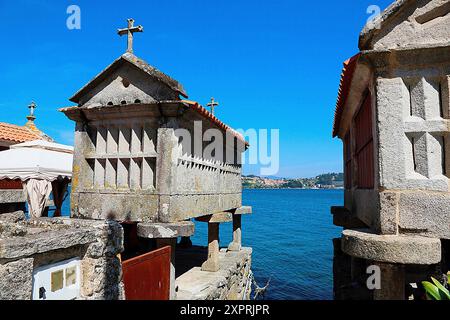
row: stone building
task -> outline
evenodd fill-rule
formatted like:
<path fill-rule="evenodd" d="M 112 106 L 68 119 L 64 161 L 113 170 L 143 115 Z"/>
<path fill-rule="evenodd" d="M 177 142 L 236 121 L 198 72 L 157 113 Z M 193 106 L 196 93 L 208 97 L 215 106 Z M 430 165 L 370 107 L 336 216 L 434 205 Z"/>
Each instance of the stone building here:
<path fill-rule="evenodd" d="M 38 168 L 35 178 L 49 178 L 48 167 L 39 165 L 43 164 L 42 154 L 48 151 L 55 160 L 56 150 L 70 154 L 70 150 L 57 150 L 64 146 L 52 143 L 52 139 L 36 128 L 34 112 L 35 104 L 31 104 L 27 124 L 23 127 L 2 123 L 0 125 L 0 141 L 4 149 L 1 153 L 2 160 L 21 150 L 26 150 L 22 154 L 28 154 L 27 159 L 17 158 L 20 170 L 14 171 L 14 177 L 0 179 L 0 300 L 95 299 L 120 299 L 124 297 L 119 255 L 123 250 L 123 229 L 116 221 L 96 221 L 53 218 L 27 219 L 24 211 L 27 198 L 22 186 L 25 181 L 23 176 Z M 58 179 L 52 182 L 53 201 L 46 200 L 47 206 L 56 206 L 55 214 L 60 208 L 64 191 L 60 187 L 66 181 Z M 4 177 L 5 172 L 14 169 L 2 164 L 0 176 Z M 51 152 L 46 147 L 51 147 Z"/>
<path fill-rule="evenodd" d="M 30 114 L 26 117 L 27 121 L 24 126 L 20 126 L 12 124 L 0 122 L 0 151 L 7 150 L 12 145 L 29 141 L 42 140 L 51 142 L 54 140 L 36 127 L 35 123 L 36 117 L 34 111 L 37 107 L 35 103 L 31 103 L 28 108 L 30 109 Z"/>
<path fill-rule="evenodd" d="M 243 288 L 250 278 L 251 249 L 243 249 L 241 245 L 241 215 L 252 213 L 250 207 L 242 207 L 241 154 L 249 147 L 242 136 L 226 125 L 198 103 L 187 100 L 187 94 L 180 83 L 161 72 L 133 54 L 133 33 L 143 31 L 142 26 L 134 27 L 134 21 L 130 18 L 128 28 L 119 30 L 119 35 L 128 34 L 128 50 L 80 90 L 70 99 L 76 106 L 60 109 L 76 124 L 71 209 L 72 218 L 89 219 L 113 219 L 121 222 L 125 230 L 124 269 L 128 260 L 150 258 L 154 250 L 169 246 L 171 250 L 170 298 L 175 299 L 177 290 L 182 297 L 200 298 L 224 298 L 228 296 L 241 297 L 250 293 Z M 176 264 L 188 264 L 203 256 L 191 248 L 181 252 L 181 247 L 190 245 L 189 237 L 194 233 L 193 218 L 208 223 L 208 250 L 201 267 L 190 269 L 176 283 L 176 277 L 181 274 L 176 269 Z M 221 253 L 219 243 L 219 225 L 224 222 L 233 222 L 233 241 L 226 250 Z M 226 268 L 226 273 L 235 262 L 240 266 L 233 277 L 224 277 L 220 269 Z M 211 288 L 209 296 L 194 292 L 192 288 L 204 290 L 205 286 Z M 182 244 L 177 246 L 177 239 L 181 236 Z"/>
<path fill-rule="evenodd" d="M 341 139 L 344 143 L 345 207 L 332 209 L 335 224 L 344 227 L 342 238 L 335 240 L 335 298 L 405 299 L 412 293 L 420 294 L 420 281 L 425 280 L 431 275 L 437 276 L 450 270 L 450 152 L 449 128 L 450 108 L 449 88 L 450 84 L 450 2 L 446 0 L 400 0 L 394 2 L 378 18 L 363 29 L 359 40 L 360 53 L 345 62 L 334 121 L 333 136 Z M 378 265 L 381 271 L 381 290 L 368 291 L 366 286 L 367 268 L 371 265 Z"/>
<path fill-rule="evenodd" d="M 53 141 L 52 138 L 47 135 L 37 128 L 35 121 L 36 117 L 34 113 L 36 106 L 33 102 L 29 105 L 30 113 L 27 117 L 27 121 L 24 126 L 20 126 L 12 124 L 0 122 L 0 151 L 8 150 L 13 145 L 36 140 Z M 0 179 L 0 213 L 10 212 L 18 210 L 24 210 L 25 206 L 26 198 L 22 190 L 22 184 L 20 180 Z"/>

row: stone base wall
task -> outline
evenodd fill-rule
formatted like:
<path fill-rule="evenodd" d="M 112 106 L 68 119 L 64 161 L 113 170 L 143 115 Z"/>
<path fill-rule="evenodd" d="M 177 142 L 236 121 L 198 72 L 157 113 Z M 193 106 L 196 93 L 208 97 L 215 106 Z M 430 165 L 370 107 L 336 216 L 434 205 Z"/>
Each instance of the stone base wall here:
<path fill-rule="evenodd" d="M 176 279 L 177 294 L 176 299 L 179 300 L 249 300 L 252 289 L 252 274 L 251 270 L 252 252 L 252 248 L 243 248 L 238 252 L 229 252 L 225 249 L 221 250 L 219 255 L 220 267 L 219 271 L 213 272 L 202 271 L 200 267 L 196 267 L 187 272 Z"/>
<path fill-rule="evenodd" d="M 124 292 L 122 280 L 121 264 L 118 254 L 123 251 L 123 230 L 119 223 L 108 221 L 94 222 L 69 219 L 44 219 L 15 222 L 0 221 L 0 300 L 32 300 L 33 272 L 36 268 L 49 265 L 76 257 L 80 259 L 80 299 L 102 299 L 111 300 L 124 298 Z"/>
<path fill-rule="evenodd" d="M 203 194 L 193 194 L 161 195 L 154 193 L 138 193 L 108 191 L 82 191 L 78 192 L 73 192 L 71 198 L 71 215 L 73 218 L 86 219 L 94 219 L 101 220 L 109 218 L 120 220 L 154 223 L 158 222 L 169 223 L 184 221 L 193 218 L 204 216 L 205 212 L 210 213 L 216 213 L 238 208 L 242 206 L 242 196 L 241 192 L 231 193 Z M 158 213 L 159 207 L 164 209 Z"/>
<path fill-rule="evenodd" d="M 240 262 L 242 263 L 237 263 L 231 266 L 226 277 L 224 282 L 220 282 L 216 287 L 212 289 L 206 297 L 206 300 L 250 300 L 250 298 L 252 287 L 251 258 L 251 256 L 249 256 Z"/>
<path fill-rule="evenodd" d="M 124 287 L 122 280 L 122 267 L 119 255 L 123 250 L 123 230 L 119 223 L 113 222 L 107 222 L 97 228 L 98 236 L 96 240 L 88 246 L 81 262 L 81 299 L 110 300 L 125 300 Z"/>

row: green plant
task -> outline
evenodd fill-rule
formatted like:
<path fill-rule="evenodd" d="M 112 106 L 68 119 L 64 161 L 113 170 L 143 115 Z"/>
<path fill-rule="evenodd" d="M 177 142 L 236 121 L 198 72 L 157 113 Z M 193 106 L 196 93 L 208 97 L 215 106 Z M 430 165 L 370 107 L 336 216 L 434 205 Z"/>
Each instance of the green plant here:
<path fill-rule="evenodd" d="M 428 299 L 431 300 L 450 300 L 450 291 L 443 285 L 437 280 L 435 278 L 431 277 L 432 283 L 428 281 L 423 281 L 422 284 L 425 290 Z M 450 286 L 450 272 L 448 273 L 447 274 L 447 282 Z"/>

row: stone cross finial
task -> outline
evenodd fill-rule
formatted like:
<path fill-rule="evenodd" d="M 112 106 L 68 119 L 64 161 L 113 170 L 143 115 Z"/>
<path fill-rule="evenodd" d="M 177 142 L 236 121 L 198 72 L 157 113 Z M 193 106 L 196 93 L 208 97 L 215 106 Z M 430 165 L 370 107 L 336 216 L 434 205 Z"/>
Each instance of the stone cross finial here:
<path fill-rule="evenodd" d="M 215 101 L 214 97 L 212 97 L 210 102 L 206 105 L 211 108 L 211 113 L 214 114 L 214 111 L 215 107 L 219 106 L 219 103 L 216 101 Z"/>
<path fill-rule="evenodd" d="M 134 27 L 134 19 L 128 19 L 128 28 L 120 29 L 118 29 L 118 34 L 121 36 L 126 34 L 128 35 L 127 52 L 132 53 L 133 53 L 133 33 L 138 32 L 143 32 L 144 30 L 143 26 L 140 25 L 136 27 Z"/>
<path fill-rule="evenodd" d="M 31 121 L 35 120 L 36 116 L 35 118 L 34 112 L 37 107 L 38 106 L 34 103 L 36 102 L 31 102 L 29 106 L 27 107 L 30 109 L 30 113 L 27 117 L 28 120 Z"/>

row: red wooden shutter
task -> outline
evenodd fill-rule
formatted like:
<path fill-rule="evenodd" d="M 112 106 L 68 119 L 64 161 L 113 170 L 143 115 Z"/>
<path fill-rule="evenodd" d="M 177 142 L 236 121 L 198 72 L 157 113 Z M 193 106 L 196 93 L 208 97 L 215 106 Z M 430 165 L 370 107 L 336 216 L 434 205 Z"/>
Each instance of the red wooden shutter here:
<path fill-rule="evenodd" d="M 356 144 L 355 156 L 357 163 L 357 184 L 359 189 L 372 189 L 374 186 L 374 161 L 372 125 L 371 93 L 368 93 L 355 119 L 355 140 Z"/>
<path fill-rule="evenodd" d="M 350 133 L 347 133 L 347 134 L 344 139 L 344 150 L 345 180 L 345 188 L 347 189 L 351 189 L 352 187 L 352 157 L 351 144 Z"/>

